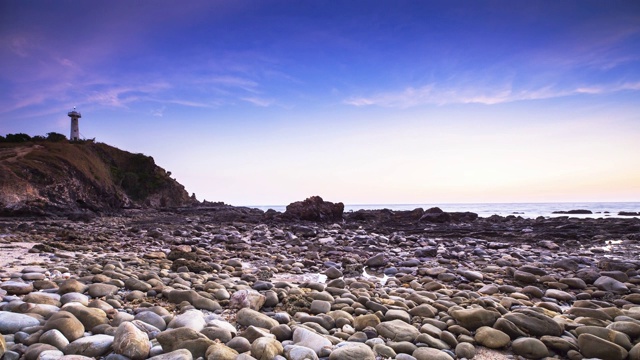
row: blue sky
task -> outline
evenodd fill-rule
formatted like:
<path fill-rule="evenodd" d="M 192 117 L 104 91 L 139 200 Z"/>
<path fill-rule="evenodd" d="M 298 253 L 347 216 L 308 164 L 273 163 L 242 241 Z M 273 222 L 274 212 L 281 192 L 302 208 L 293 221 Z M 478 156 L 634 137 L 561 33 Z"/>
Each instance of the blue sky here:
<path fill-rule="evenodd" d="M 0 134 L 23 132 L 33 135 L 69 131 L 68 111 L 76 105 L 82 114 L 80 134 L 127 150 L 150 155 L 198 198 L 240 205 L 285 204 L 314 195 L 351 204 L 398 203 L 591 201 L 640 201 L 640 4 L 636 1 L 502 1 L 153 1 L 1 1 L 0 10 Z"/>

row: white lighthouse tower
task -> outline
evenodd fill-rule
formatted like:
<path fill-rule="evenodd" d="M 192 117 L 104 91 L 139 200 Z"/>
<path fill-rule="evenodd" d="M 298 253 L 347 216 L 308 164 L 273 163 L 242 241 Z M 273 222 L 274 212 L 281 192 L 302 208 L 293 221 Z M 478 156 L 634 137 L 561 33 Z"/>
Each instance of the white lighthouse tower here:
<path fill-rule="evenodd" d="M 73 110 L 74 111 L 69 112 L 68 115 L 71 119 L 70 141 L 78 141 L 80 138 L 79 127 L 79 123 L 78 119 L 81 118 L 81 113 L 77 112 L 75 106 Z"/>

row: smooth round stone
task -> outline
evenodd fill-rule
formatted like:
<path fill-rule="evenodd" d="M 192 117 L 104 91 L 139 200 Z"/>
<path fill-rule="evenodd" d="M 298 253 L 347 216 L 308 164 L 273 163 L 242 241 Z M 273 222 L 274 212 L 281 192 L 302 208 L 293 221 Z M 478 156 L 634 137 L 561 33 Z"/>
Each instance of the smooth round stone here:
<path fill-rule="evenodd" d="M 560 282 L 567 285 L 571 288 L 576 289 L 586 289 L 587 286 L 584 280 L 576 277 L 577 278 L 564 278 L 560 279 Z"/>
<path fill-rule="evenodd" d="M 418 360 L 453 360 L 453 358 L 445 352 L 434 348 L 421 347 L 417 349 L 413 352 L 412 356 Z"/>
<path fill-rule="evenodd" d="M 374 353 L 379 356 L 386 359 L 386 358 L 395 359 L 397 355 L 395 351 L 390 347 L 383 344 L 374 344 L 373 349 Z"/>
<path fill-rule="evenodd" d="M 60 301 L 62 305 L 72 302 L 76 302 L 81 304 L 85 306 L 88 306 L 89 302 L 89 297 L 83 294 L 76 292 L 69 292 L 64 294 L 60 297 Z"/>
<path fill-rule="evenodd" d="M 467 329 L 472 331 L 483 326 L 492 326 L 501 315 L 496 311 L 487 310 L 483 308 L 471 308 L 469 309 L 454 310 L 450 312 L 451 316 L 462 326 Z"/>
<path fill-rule="evenodd" d="M 610 341 L 626 349 L 626 350 L 630 350 L 633 346 L 630 341 L 628 335 L 618 331 L 596 326 L 581 326 L 575 330 L 578 336 L 585 333 L 597 336 L 605 340 Z"/>
<path fill-rule="evenodd" d="M 148 360 L 193 360 L 193 357 L 190 351 L 186 349 L 178 349 L 173 351 L 161 354 L 148 358 Z"/>
<path fill-rule="evenodd" d="M 266 337 L 262 337 L 255 340 L 251 345 L 251 355 L 257 359 L 272 359 L 278 355 L 282 355 L 284 350 L 282 344 L 278 340 L 271 338 Z"/>
<path fill-rule="evenodd" d="M 607 329 L 615 330 L 627 334 L 631 339 L 635 339 L 640 337 L 640 323 L 635 322 L 631 321 L 616 321 L 607 326 Z"/>
<path fill-rule="evenodd" d="M 113 351 L 117 354 L 127 357 L 132 360 L 141 360 L 147 358 L 151 348 L 151 344 L 148 335 L 129 322 L 124 322 L 119 325 L 113 340 Z"/>
<path fill-rule="evenodd" d="M 559 300 L 564 302 L 568 302 L 576 299 L 575 298 L 574 296 L 564 291 L 555 289 L 547 289 L 544 296 L 547 297 Z"/>
<path fill-rule="evenodd" d="M 356 331 L 360 331 L 367 327 L 376 327 L 379 323 L 380 325 L 380 318 L 374 314 L 368 314 L 366 315 L 362 315 L 358 316 L 353 319 L 354 327 Z"/>
<path fill-rule="evenodd" d="M 205 354 L 206 360 L 233 360 L 237 359 L 238 355 L 239 355 L 237 351 L 221 343 L 215 343 L 208 348 Z"/>
<path fill-rule="evenodd" d="M 31 283 L 27 283 L 15 281 L 7 281 L 0 284 L 0 289 L 5 290 L 8 294 L 13 295 L 24 295 L 30 293 L 35 289 Z"/>
<path fill-rule="evenodd" d="M 625 294 L 629 292 L 629 290 L 625 284 L 613 278 L 606 276 L 601 276 L 593 283 L 597 288 L 603 291 L 611 292 L 617 294 Z"/>
<path fill-rule="evenodd" d="M 498 293 L 499 291 L 498 287 L 492 284 L 488 284 L 479 289 L 478 292 L 479 293 L 490 295 L 492 295 Z"/>
<path fill-rule="evenodd" d="M 530 334 L 536 336 L 550 335 L 555 336 L 559 336 L 562 334 L 563 330 L 562 326 L 549 317 L 545 315 L 529 309 L 524 309 L 506 314 L 503 318 L 510 321 L 519 328 L 524 330 Z"/>
<path fill-rule="evenodd" d="M 286 324 L 281 324 L 276 326 L 270 330 L 271 333 L 276 336 L 276 340 L 277 339 L 282 342 L 282 341 L 291 340 L 293 335 L 293 332 L 291 328 Z"/>
<path fill-rule="evenodd" d="M 246 326 L 254 326 L 269 329 L 273 327 L 278 325 L 277 321 L 271 318 L 266 315 L 254 310 L 248 308 L 244 308 L 237 312 L 236 318 L 236 322 L 241 325 Z"/>
<path fill-rule="evenodd" d="M 47 269 L 37 266 L 27 266 L 23 268 L 22 268 L 21 272 L 24 273 L 43 273 L 47 272 Z"/>
<path fill-rule="evenodd" d="M 55 347 L 60 350 L 63 350 L 70 342 L 63 334 L 63 333 L 56 329 L 52 329 L 44 332 L 40 337 L 39 342 L 51 345 Z"/>
<path fill-rule="evenodd" d="M 316 354 L 320 354 L 324 348 L 329 348 L 333 345 L 328 339 L 323 336 L 312 331 L 306 329 L 302 327 L 296 327 L 293 333 L 293 345 L 303 346 L 312 349 Z"/>
<path fill-rule="evenodd" d="M 29 345 L 24 354 L 24 359 L 27 360 L 37 360 L 39 355 L 43 352 L 49 350 L 58 351 L 58 349 L 51 345 L 47 344 L 39 343 L 35 343 L 37 344 Z"/>
<path fill-rule="evenodd" d="M 206 325 L 202 312 L 198 310 L 189 310 L 177 316 L 168 324 L 167 328 L 190 328 L 196 331 L 201 331 Z"/>
<path fill-rule="evenodd" d="M 90 296 L 96 298 L 104 297 L 106 296 L 113 295 L 120 289 L 116 286 L 111 284 L 99 283 L 89 284 L 87 291 Z"/>
<path fill-rule="evenodd" d="M 411 320 L 411 316 L 407 311 L 398 309 L 390 309 L 385 313 L 384 317 L 385 321 L 398 320 L 409 323 Z"/>
<path fill-rule="evenodd" d="M 40 352 L 37 358 L 37 360 L 57 360 L 61 359 L 64 355 L 63 351 L 57 350 L 46 350 L 41 352 Z"/>
<path fill-rule="evenodd" d="M 399 320 L 392 320 L 378 324 L 375 328 L 378 334 L 393 341 L 414 341 L 420 333 L 414 326 L 403 321 Z"/>
<path fill-rule="evenodd" d="M 511 340 L 509 336 L 505 333 L 501 331 L 487 326 L 483 326 L 478 329 L 477 330 L 474 338 L 477 343 L 491 349 L 498 349 L 503 348 L 507 346 Z"/>
<path fill-rule="evenodd" d="M 33 317 L 28 315 L 4 311 L 0 311 L 0 334 L 12 334 L 17 332 L 22 329 L 34 326 L 40 325 L 40 321 Z"/>
<path fill-rule="evenodd" d="M 164 331 L 167 327 L 165 320 L 159 315 L 154 312 L 150 311 L 144 311 L 139 313 L 134 316 L 134 320 L 139 320 L 146 323 L 151 325 L 157 328 L 161 331 Z"/>
<path fill-rule="evenodd" d="M 359 343 L 346 342 L 344 343 L 340 343 L 337 348 L 333 350 L 329 356 L 329 360 L 350 360 L 354 359 L 369 360 L 375 360 L 376 358 L 375 354 L 371 348 L 367 344 Z"/>
<path fill-rule="evenodd" d="M 578 346 L 577 341 L 572 338 L 567 337 L 567 338 L 558 337 L 554 336 L 543 336 L 539 339 L 546 345 L 548 349 L 551 349 L 562 353 L 566 353 L 570 350 L 579 350 Z"/>
<path fill-rule="evenodd" d="M 107 335 L 93 335 L 78 339 L 70 343 L 64 350 L 66 355 L 71 355 L 75 354 L 98 358 L 97 357 L 104 356 L 108 351 L 109 352 L 113 343 L 114 337 Z"/>
<path fill-rule="evenodd" d="M 310 313 L 313 314 L 322 314 L 327 313 L 331 311 L 331 304 L 329 301 L 321 300 L 313 300 L 310 306 Z"/>
<path fill-rule="evenodd" d="M 79 303 L 73 302 L 64 305 L 61 310 L 67 311 L 73 314 L 84 326 L 86 330 L 90 330 L 99 325 L 103 324 L 107 324 L 109 321 L 107 315 L 105 311 L 97 308 L 87 307 Z"/>
<path fill-rule="evenodd" d="M 62 282 L 59 286 L 58 292 L 59 294 L 74 293 L 84 293 L 87 287 L 88 286 L 80 282 L 76 279 L 67 279 Z"/>
<path fill-rule="evenodd" d="M 471 359 L 475 356 L 476 352 L 475 347 L 473 344 L 465 342 L 460 342 L 455 348 L 455 353 L 458 358 L 464 358 Z"/>
<path fill-rule="evenodd" d="M 284 352 L 286 359 L 293 360 L 319 360 L 318 356 L 313 350 L 303 346 L 292 345 L 288 345 L 284 347 Z"/>
<path fill-rule="evenodd" d="M 336 279 L 342 277 L 343 275 L 342 271 L 341 271 L 335 267 L 332 266 L 327 269 L 324 274 L 326 275 L 328 279 Z"/>
<path fill-rule="evenodd" d="M 628 354 L 628 351 L 622 347 L 612 342 L 603 339 L 597 336 L 588 333 L 584 333 L 578 336 L 578 342 L 580 349 L 580 353 L 586 357 L 591 358 L 598 358 L 610 360 L 622 360 L 626 358 Z"/>
<path fill-rule="evenodd" d="M 429 318 L 434 318 L 435 316 L 438 312 L 438 310 L 432 306 L 428 304 L 421 304 L 409 310 L 409 314 L 412 316 L 417 316 Z"/>
<path fill-rule="evenodd" d="M 83 324 L 72 314 L 65 311 L 61 311 L 51 317 L 45 324 L 43 330 L 46 331 L 53 329 L 56 329 L 62 333 L 69 342 L 72 342 L 84 336 L 85 328 Z"/>
<path fill-rule="evenodd" d="M 251 347 L 251 343 L 245 338 L 241 336 L 236 336 L 226 344 L 226 345 L 235 350 L 239 353 L 243 353 L 249 351 Z"/>
<path fill-rule="evenodd" d="M 528 358 L 533 359 L 537 359 L 549 356 L 548 355 L 548 350 L 543 342 L 535 338 L 523 337 L 524 338 L 519 338 L 513 341 L 511 346 L 514 352 L 519 355 Z"/>
<path fill-rule="evenodd" d="M 31 281 L 44 280 L 45 278 L 45 274 L 41 273 L 31 272 L 27 273 L 22 273 L 24 274 L 20 277 L 24 280 L 27 281 Z"/>

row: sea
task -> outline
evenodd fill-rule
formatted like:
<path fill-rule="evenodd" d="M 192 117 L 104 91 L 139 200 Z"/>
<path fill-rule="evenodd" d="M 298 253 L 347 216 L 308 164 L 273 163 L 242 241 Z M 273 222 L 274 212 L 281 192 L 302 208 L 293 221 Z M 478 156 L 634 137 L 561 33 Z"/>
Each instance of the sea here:
<path fill-rule="evenodd" d="M 525 218 L 550 217 L 567 216 L 579 218 L 640 218 L 640 216 L 623 216 L 618 214 L 622 212 L 640 212 L 640 202 L 562 202 L 558 203 L 474 203 L 410 204 L 345 204 L 345 212 L 361 210 L 371 210 L 388 209 L 396 211 L 413 210 L 417 208 L 427 209 L 437 207 L 446 212 L 475 212 L 481 217 L 489 217 L 493 215 L 507 216 L 513 215 Z M 284 212 L 287 205 L 260 205 L 250 207 L 265 210 L 272 209 L 279 212 Z M 593 214 L 560 214 L 554 212 L 572 210 L 590 210 Z"/>

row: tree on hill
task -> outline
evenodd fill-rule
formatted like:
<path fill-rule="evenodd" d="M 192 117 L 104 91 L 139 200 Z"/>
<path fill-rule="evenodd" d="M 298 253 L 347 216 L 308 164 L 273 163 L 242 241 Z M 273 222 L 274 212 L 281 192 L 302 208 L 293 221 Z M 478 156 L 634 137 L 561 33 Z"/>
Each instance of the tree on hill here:
<path fill-rule="evenodd" d="M 47 134 L 46 140 L 53 142 L 59 142 L 67 140 L 66 136 L 62 134 L 54 132 L 51 132 Z"/>
<path fill-rule="evenodd" d="M 28 135 L 23 133 L 19 133 L 15 134 L 7 134 L 5 140 L 5 142 L 20 143 L 27 142 L 32 140 L 31 136 Z"/>
<path fill-rule="evenodd" d="M 6 141 L 5 137 L 0 135 L 0 143 L 6 142 Z"/>

